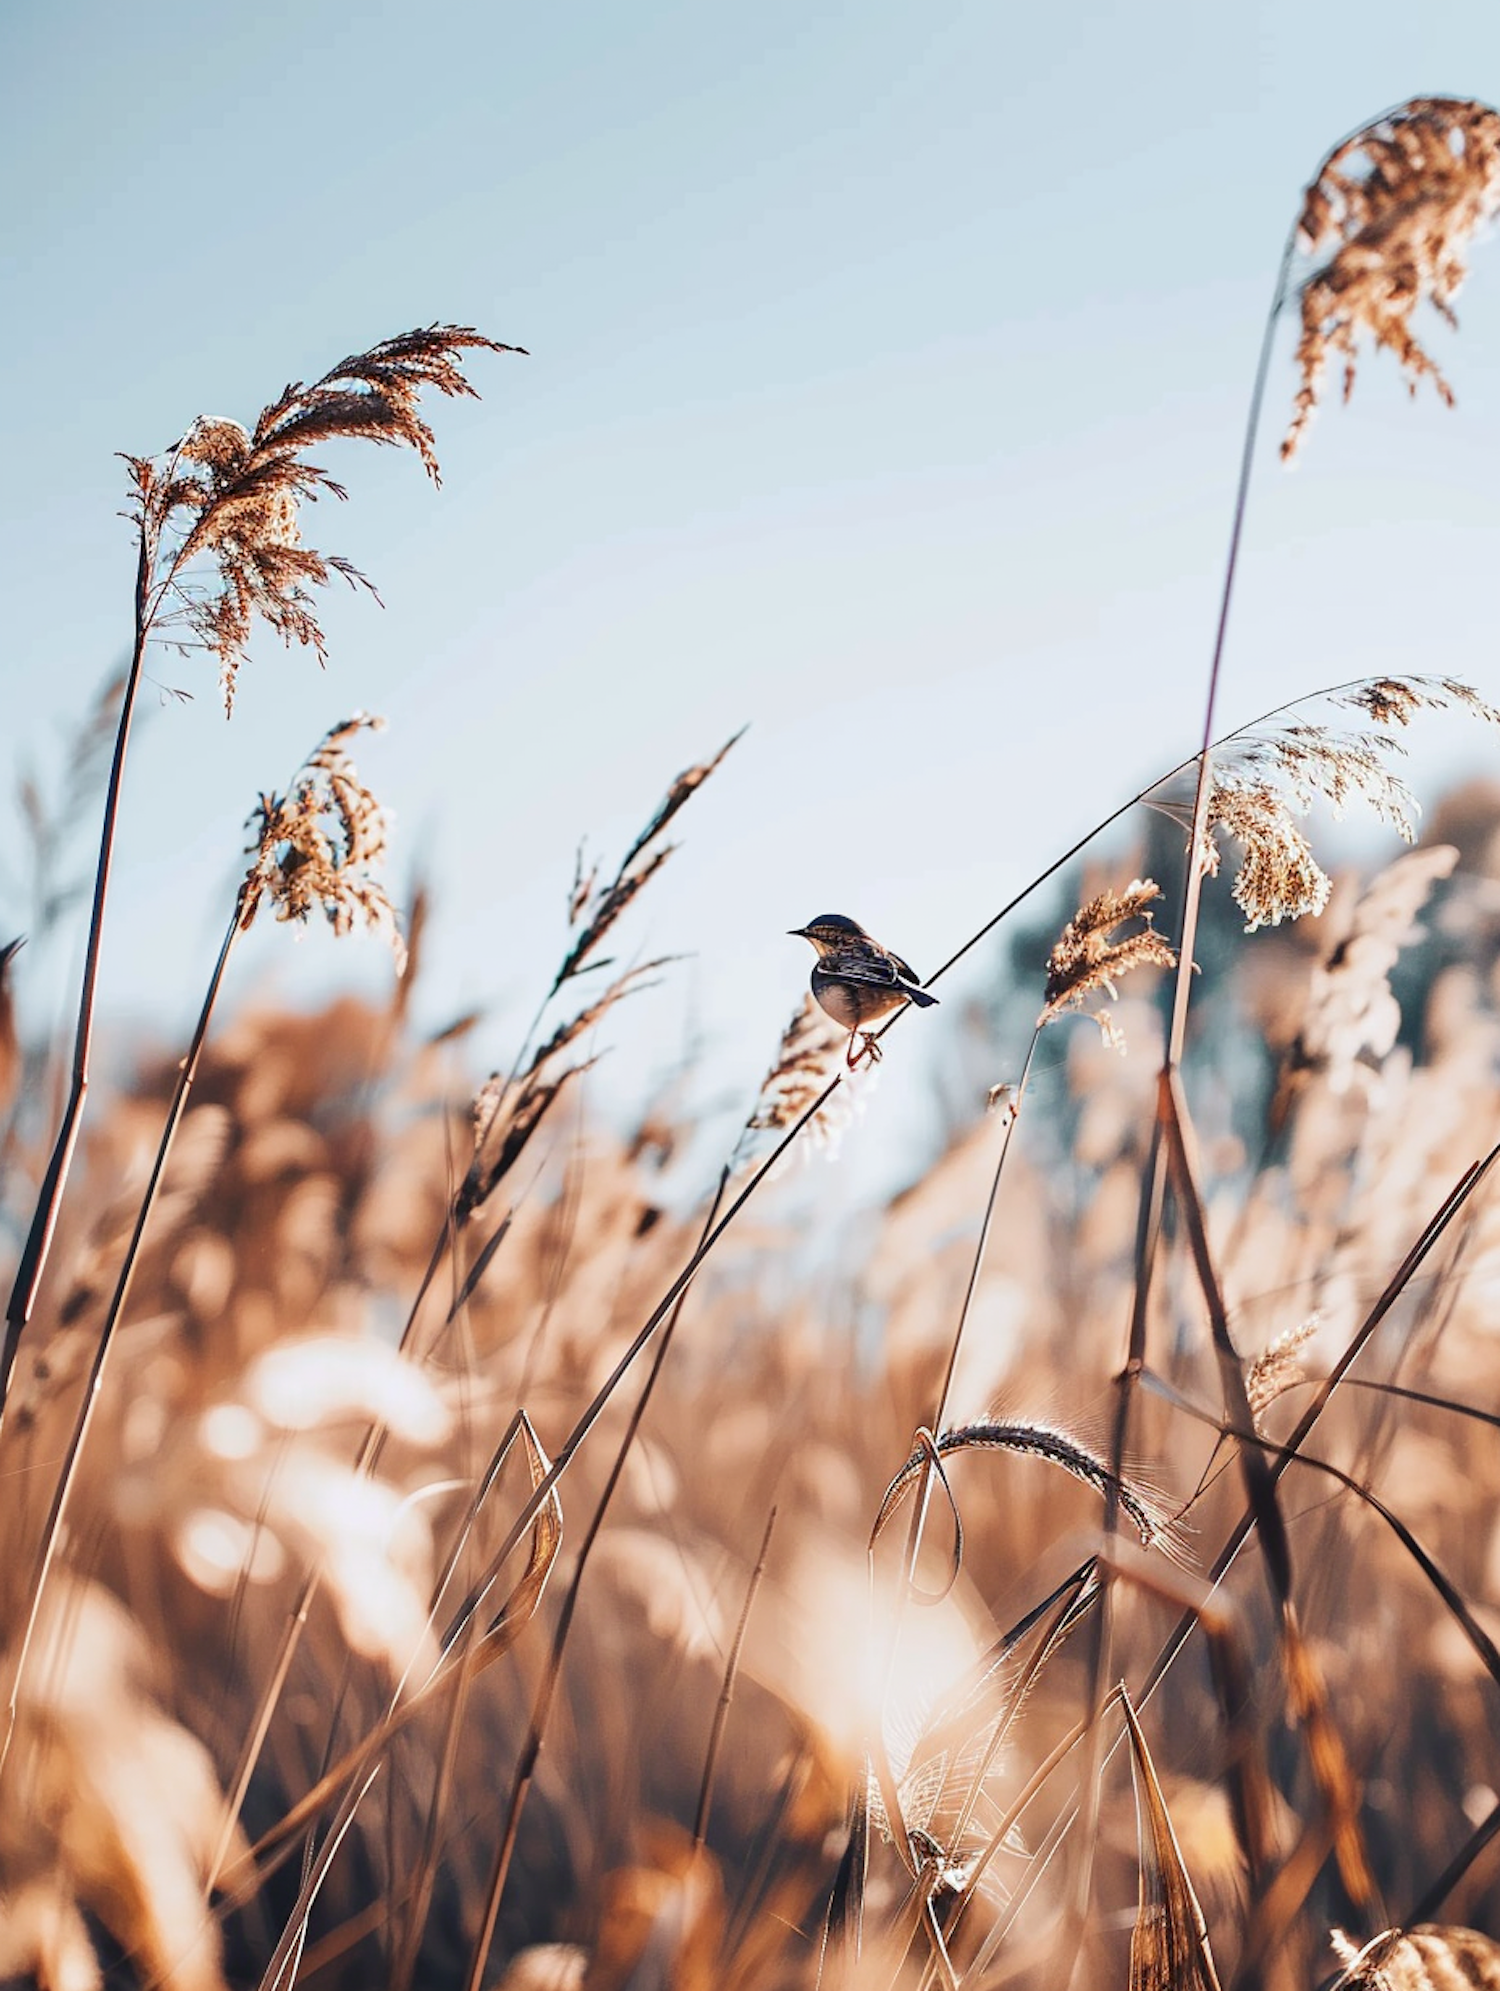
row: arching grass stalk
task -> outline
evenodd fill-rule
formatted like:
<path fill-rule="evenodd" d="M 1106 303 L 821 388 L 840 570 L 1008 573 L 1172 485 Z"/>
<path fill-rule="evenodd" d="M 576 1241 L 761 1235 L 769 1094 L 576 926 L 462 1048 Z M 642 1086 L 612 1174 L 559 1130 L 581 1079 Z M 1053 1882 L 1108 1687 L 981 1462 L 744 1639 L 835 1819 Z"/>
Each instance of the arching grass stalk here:
<path fill-rule="evenodd" d="M 669 1287 L 557 1454 L 544 1484 L 533 1491 L 461 1615 L 477 1609 L 506 1559 L 513 1553 L 626 1372 L 658 1328 L 678 1296 L 695 1275 L 774 1167 L 829 1103 L 843 1082 L 838 1073 L 805 1108 L 766 1161 L 758 1168 Z M 934 985 L 1003 921 L 1104 832 L 1154 795 L 1158 788 L 1196 764 L 1194 755 L 1170 768 L 1109 813 L 993 913 L 927 979 L 924 986 Z M 1312 699 L 1327 698 L 1358 690 L 1368 681 L 1353 678 L 1324 687 L 1298 700 L 1280 702 L 1214 743 L 1215 749 L 1250 735 L 1280 715 Z M 871 1034 L 880 1040 L 899 1023 L 905 1010 L 899 1010 Z"/>

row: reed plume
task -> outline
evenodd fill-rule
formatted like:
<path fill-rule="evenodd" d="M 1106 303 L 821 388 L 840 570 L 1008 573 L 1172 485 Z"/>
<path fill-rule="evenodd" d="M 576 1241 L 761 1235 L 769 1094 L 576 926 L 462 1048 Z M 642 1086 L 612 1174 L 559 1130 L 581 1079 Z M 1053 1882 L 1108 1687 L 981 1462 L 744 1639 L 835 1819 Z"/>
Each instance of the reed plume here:
<path fill-rule="evenodd" d="M 226 713 L 232 710 L 236 683 L 257 617 L 286 641 L 313 648 L 321 663 L 327 649 L 311 589 L 325 586 L 334 575 L 375 592 L 369 580 L 343 556 L 322 553 L 302 542 L 302 506 L 325 493 L 345 499 L 347 489 L 303 452 L 331 441 L 356 440 L 414 449 L 434 485 L 441 482 L 433 432 L 418 410 L 422 390 L 473 397 L 460 357 L 472 350 L 523 352 L 461 326 L 435 325 L 391 338 L 341 361 L 310 386 L 295 381 L 264 409 L 252 431 L 233 418 L 201 416 L 161 458 L 126 456 L 134 496 L 130 516 L 141 534 L 145 622 L 156 630 L 179 627 L 217 658 Z"/>
<path fill-rule="evenodd" d="M 1161 896 L 1155 881 L 1134 879 L 1119 892 L 1109 887 L 1082 906 L 1067 924 L 1049 955 L 1044 1005 L 1038 1020 L 1039 1029 L 1071 1009 L 1081 1008 L 1092 995 L 1102 993 L 1112 1001 L 1118 1000 L 1118 982 L 1126 975 L 1145 966 L 1173 968 L 1178 957 L 1172 947 L 1154 928 L 1153 902 Z M 1123 1050 L 1123 1043 L 1108 1009 L 1101 1009 L 1094 1016 L 1107 1043 Z M 1133 920 L 1141 923 L 1135 932 L 1120 936 L 1117 930 Z"/>
<path fill-rule="evenodd" d="M 263 898 L 271 901 L 277 920 L 305 922 L 320 910 L 337 935 L 349 934 L 357 918 L 391 945 L 398 975 L 405 970 L 406 952 L 392 904 L 376 874 L 387 854 L 387 817 L 373 794 L 361 781 L 345 744 L 362 730 L 382 731 L 385 721 L 358 713 L 328 731 L 286 796 L 262 795 L 247 825 L 257 832 L 250 850 L 254 858 L 241 891 L 239 922 L 241 932 L 251 927 Z"/>
<path fill-rule="evenodd" d="M 1445 678 L 1411 676 L 1366 680 L 1328 695 L 1328 703 L 1357 711 L 1370 722 L 1363 727 L 1280 716 L 1240 732 L 1223 743 L 1209 770 L 1207 808 L 1197 862 L 1204 875 L 1217 876 L 1221 857 L 1214 832 L 1221 831 L 1241 844 L 1244 855 L 1233 885 L 1233 896 L 1247 916 L 1247 930 L 1323 912 L 1332 884 L 1298 821 L 1321 798 L 1337 820 L 1352 803 L 1361 803 L 1407 843 L 1415 842 L 1418 804 L 1393 762 L 1406 752 L 1400 734 L 1422 710 L 1461 709 L 1491 724 L 1500 722 L 1500 714 L 1465 683 Z"/>
<path fill-rule="evenodd" d="M 1426 377 L 1446 404 L 1453 404 L 1452 389 L 1413 329 L 1413 315 L 1424 301 L 1456 329 L 1453 302 L 1466 278 L 1468 245 L 1500 206 L 1500 113 L 1471 99 L 1415 98 L 1346 139 L 1330 154 L 1304 195 L 1296 239 L 1302 254 L 1323 259 L 1299 289 L 1301 327 L 1296 356 L 1300 379 L 1291 422 L 1281 446 L 1283 459 L 1295 457 L 1320 399 L 1327 370 L 1335 356 L 1343 360 L 1343 399 L 1352 395 L 1360 337 L 1393 353 L 1413 395 Z"/>
<path fill-rule="evenodd" d="M 763 1080 L 757 1100 L 747 1121 L 736 1153 L 737 1160 L 744 1160 L 761 1145 L 754 1137 L 779 1134 L 799 1120 L 841 1076 L 839 1066 L 846 1040 L 844 1032 L 831 1021 L 808 992 L 802 1000 L 783 1033 L 775 1060 Z M 847 1124 L 855 1094 L 851 1085 L 841 1083 L 839 1091 L 820 1106 L 807 1130 L 809 1142 L 833 1157 Z"/>

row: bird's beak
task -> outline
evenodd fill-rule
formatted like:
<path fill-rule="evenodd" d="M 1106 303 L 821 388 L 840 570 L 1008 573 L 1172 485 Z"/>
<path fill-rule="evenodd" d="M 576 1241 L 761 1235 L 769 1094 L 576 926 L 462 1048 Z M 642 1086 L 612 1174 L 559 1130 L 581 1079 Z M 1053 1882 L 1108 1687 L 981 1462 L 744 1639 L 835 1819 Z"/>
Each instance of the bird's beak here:
<path fill-rule="evenodd" d="M 788 937 L 810 937 L 805 929 L 790 929 L 788 932 Z"/>

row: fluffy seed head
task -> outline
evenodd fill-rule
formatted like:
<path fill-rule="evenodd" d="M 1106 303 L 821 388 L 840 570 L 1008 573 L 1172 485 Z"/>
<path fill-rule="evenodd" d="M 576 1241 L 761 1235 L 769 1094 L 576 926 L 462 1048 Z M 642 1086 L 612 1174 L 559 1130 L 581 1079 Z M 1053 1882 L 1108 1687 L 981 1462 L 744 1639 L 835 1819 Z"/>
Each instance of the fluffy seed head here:
<path fill-rule="evenodd" d="M 272 899 L 277 919 L 306 921 L 314 910 L 321 910 L 339 936 L 351 931 L 356 916 L 389 940 L 400 974 L 405 968 L 405 951 L 393 907 L 376 874 L 388 850 L 386 815 L 371 791 L 362 784 L 343 744 L 365 726 L 378 731 L 384 722 L 359 713 L 327 734 L 287 797 L 263 795 L 248 822 L 255 831 L 254 858 L 242 892 L 240 929 L 251 926 L 263 895 Z"/>
<path fill-rule="evenodd" d="M 1452 98 L 1417 98 L 1360 131 L 1331 153 L 1305 195 L 1297 236 L 1301 251 L 1322 260 L 1300 288 L 1301 331 L 1296 356 L 1301 380 L 1281 455 L 1294 457 L 1320 398 L 1329 362 L 1337 354 L 1344 363 L 1344 399 L 1352 393 L 1360 336 L 1392 351 L 1413 394 L 1421 378 L 1428 377 L 1445 403 L 1452 404 L 1453 392 L 1412 328 L 1413 314 L 1424 300 L 1454 327 L 1453 302 L 1466 277 L 1469 242 L 1500 207 L 1500 114 L 1482 103 Z"/>
<path fill-rule="evenodd" d="M 467 350 L 523 351 L 488 340 L 468 327 L 436 325 L 398 336 L 343 360 L 310 387 L 293 382 L 263 411 L 253 431 L 228 417 L 200 417 L 174 447 L 159 457 L 127 458 L 134 494 L 133 519 L 141 531 L 149 571 L 148 626 L 158 633 L 177 627 L 217 657 L 227 712 L 255 622 L 264 621 L 287 642 L 311 646 L 322 661 L 326 648 L 312 592 L 338 574 L 352 585 L 371 586 L 348 561 L 302 544 L 300 506 L 326 492 L 342 499 L 345 489 L 303 453 L 311 446 L 344 439 L 410 447 L 435 483 L 440 481 L 432 429 L 419 412 L 420 393 L 428 388 L 449 396 L 473 396 L 460 362 Z"/>
<path fill-rule="evenodd" d="M 1112 1000 L 1118 999 L 1118 981 L 1126 974 L 1144 966 L 1174 967 L 1176 950 L 1153 928 L 1152 902 L 1161 896 L 1155 881 L 1136 879 L 1119 892 L 1107 889 L 1081 907 L 1068 923 L 1049 955 L 1044 1007 L 1037 1023 L 1040 1028 L 1071 1009 L 1081 1008 L 1090 996 L 1101 991 Z M 1107 1009 L 1094 1016 L 1109 1043 L 1123 1050 L 1124 1044 Z M 1143 923 L 1137 931 L 1117 938 L 1115 930 L 1132 920 Z"/>

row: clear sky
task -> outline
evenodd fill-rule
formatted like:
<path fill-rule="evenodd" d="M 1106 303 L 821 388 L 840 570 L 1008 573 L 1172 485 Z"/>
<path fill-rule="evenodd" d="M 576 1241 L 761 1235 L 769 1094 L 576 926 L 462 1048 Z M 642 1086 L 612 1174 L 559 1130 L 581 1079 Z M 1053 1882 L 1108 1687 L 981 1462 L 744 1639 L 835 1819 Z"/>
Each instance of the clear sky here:
<path fill-rule="evenodd" d="M 282 784 L 327 725 L 362 706 L 392 722 L 359 764 L 398 819 L 397 885 L 421 866 L 439 901 L 422 1018 L 485 1006 L 478 1056 L 502 1063 L 562 947 L 562 910 L 578 837 L 614 855 L 675 773 L 749 721 L 750 733 L 681 822 L 686 838 L 627 942 L 697 956 L 641 1027 L 656 1057 L 691 1016 L 730 1092 L 759 1076 L 811 960 L 786 928 L 843 909 L 927 968 L 1092 820 L 1195 743 L 1250 375 L 1278 253 L 1302 185 L 1332 141 L 1388 104 L 1425 91 L 1500 98 L 1500 16 L 1491 5 L 1105 4 L 615 5 L 387 7 L 269 0 L 255 7 L 51 3 L 0 11 L 0 130 L 10 301 L 3 320 L 7 639 L 0 657 L 0 809 L 23 754 L 42 764 L 127 642 L 133 563 L 116 451 L 154 452 L 204 412 L 250 420 L 283 383 L 412 324 L 456 319 L 532 352 L 474 362 L 483 402 L 436 405 L 443 491 L 390 451 L 330 457 L 354 497 L 312 514 L 307 537 L 368 571 L 386 600 L 329 599 L 330 667 L 261 640 L 226 727 L 208 663 L 163 656 L 153 668 L 195 702 L 153 702 L 130 775 L 119 887 L 104 960 L 106 1000 L 171 1032 L 197 1006 L 255 793 Z M 1432 329 L 1460 407 L 1407 401 L 1388 361 L 1366 361 L 1351 407 L 1324 410 L 1295 473 L 1280 470 L 1273 445 L 1293 389 L 1289 327 L 1279 348 L 1222 709 L 1231 720 L 1330 679 L 1397 669 L 1451 671 L 1500 698 L 1493 577 L 1500 538 L 1500 248 L 1480 248 L 1458 338 Z M 292 995 L 372 964 L 270 931 L 251 937 L 235 986 Z M 1479 734 L 1434 730 L 1418 783 L 1496 755 Z M 31 965 L 32 1002 L 64 980 Z"/>

